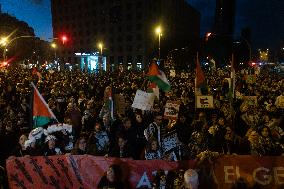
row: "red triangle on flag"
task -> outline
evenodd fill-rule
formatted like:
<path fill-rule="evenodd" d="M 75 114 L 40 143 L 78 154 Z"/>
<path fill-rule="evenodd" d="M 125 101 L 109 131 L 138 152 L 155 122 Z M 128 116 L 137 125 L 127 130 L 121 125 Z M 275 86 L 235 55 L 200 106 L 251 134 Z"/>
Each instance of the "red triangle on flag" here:
<path fill-rule="evenodd" d="M 34 89 L 33 102 L 33 116 L 40 116 L 49 117 L 55 119 L 57 118 L 55 116 L 48 106 L 44 99 L 34 85 L 33 84 Z"/>
<path fill-rule="evenodd" d="M 154 60 L 151 64 L 147 75 L 150 76 L 155 76 L 160 75 L 160 72 L 158 66 Z"/>

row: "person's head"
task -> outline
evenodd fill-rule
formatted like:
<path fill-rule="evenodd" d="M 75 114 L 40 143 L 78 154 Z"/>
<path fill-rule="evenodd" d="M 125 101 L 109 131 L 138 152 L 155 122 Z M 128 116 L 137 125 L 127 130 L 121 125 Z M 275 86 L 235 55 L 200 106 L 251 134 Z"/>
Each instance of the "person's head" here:
<path fill-rule="evenodd" d="M 19 143 L 23 148 L 25 144 L 25 143 L 27 140 L 28 139 L 26 135 L 24 135 L 24 134 L 20 136 L 18 144 Z"/>
<path fill-rule="evenodd" d="M 270 136 L 271 136 L 269 127 L 265 126 L 264 125 L 261 129 L 260 127 L 260 133 L 259 133 L 262 137 L 266 138 Z"/>
<path fill-rule="evenodd" d="M 100 121 L 97 121 L 95 124 L 95 132 L 98 132 L 102 130 L 102 125 Z"/>
<path fill-rule="evenodd" d="M 120 166 L 115 164 L 111 165 L 108 169 L 106 173 L 107 180 L 110 182 L 114 182 L 119 181 L 119 177 L 120 179 L 122 175 L 122 170 Z"/>
<path fill-rule="evenodd" d="M 198 177 L 198 173 L 195 170 L 191 169 L 187 169 L 189 170 L 185 171 L 184 176 L 184 184 L 187 189 L 198 189 L 199 181 Z"/>
<path fill-rule="evenodd" d="M 13 125 L 11 120 L 7 120 L 6 125 L 6 131 L 10 132 L 11 131 L 13 130 Z"/>
<path fill-rule="evenodd" d="M 156 116 L 155 114 L 154 121 L 158 126 L 161 126 L 163 122 L 163 116 L 161 114 L 157 114 Z"/>
<path fill-rule="evenodd" d="M 179 122 L 181 123 L 185 123 L 186 121 L 186 116 L 184 115 L 180 115 L 179 118 Z"/>
<path fill-rule="evenodd" d="M 149 139 L 148 144 L 148 150 L 150 150 L 155 151 L 159 149 L 159 147 L 158 140 L 155 138 L 153 137 Z"/>
<path fill-rule="evenodd" d="M 130 129 L 132 124 L 131 121 L 131 119 L 129 118 L 124 118 L 123 121 L 123 125 L 126 130 Z"/>
<path fill-rule="evenodd" d="M 203 141 L 203 137 L 202 133 L 196 131 L 194 132 L 193 132 L 191 136 L 194 142 L 195 140 L 197 144 L 201 144 Z"/>
<path fill-rule="evenodd" d="M 233 131 L 231 127 L 226 127 L 226 131 L 225 136 L 224 135 L 225 140 L 232 140 L 233 139 L 233 135 L 234 135 Z"/>
<path fill-rule="evenodd" d="M 127 141 L 126 137 L 123 135 L 119 135 L 117 139 L 117 142 L 119 147 L 122 148 L 126 145 Z"/>
<path fill-rule="evenodd" d="M 225 119 L 222 117 L 218 119 L 218 125 L 223 126 L 225 125 Z"/>
<path fill-rule="evenodd" d="M 54 135 L 48 135 L 45 140 L 45 141 L 47 144 L 49 149 L 51 149 L 55 148 L 55 144 L 56 138 Z"/>
<path fill-rule="evenodd" d="M 204 112 L 200 112 L 198 115 L 198 119 L 202 121 L 206 120 L 206 114 Z"/>
<path fill-rule="evenodd" d="M 83 136 L 84 137 L 79 137 L 79 139 L 77 141 L 78 149 L 82 150 L 83 151 L 87 150 L 86 149 L 86 146 L 87 142 L 85 137 Z"/>
<path fill-rule="evenodd" d="M 141 123 L 143 121 L 142 114 L 138 113 L 136 113 L 135 116 L 135 120 L 139 123 Z"/>

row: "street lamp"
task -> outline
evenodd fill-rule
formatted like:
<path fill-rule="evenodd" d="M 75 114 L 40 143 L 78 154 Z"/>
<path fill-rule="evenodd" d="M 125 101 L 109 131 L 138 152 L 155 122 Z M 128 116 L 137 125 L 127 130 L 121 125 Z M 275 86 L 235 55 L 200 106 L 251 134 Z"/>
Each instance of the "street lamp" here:
<path fill-rule="evenodd" d="M 0 41 L 0 43 L 3 47 L 4 46 L 7 44 L 7 39 L 8 41 L 7 37 L 2 37 Z"/>
<path fill-rule="evenodd" d="M 54 59 L 56 60 L 54 60 L 57 66 L 57 70 L 58 69 L 58 65 L 56 52 L 57 46 L 55 42 L 51 43 L 51 46 L 54 50 Z"/>
<path fill-rule="evenodd" d="M 161 40 L 160 42 L 162 34 L 162 30 L 160 26 L 158 26 L 155 30 L 155 33 L 158 35 L 159 43 L 158 51 L 159 49 L 158 54 L 158 58 L 160 61 L 160 46 Z"/>
<path fill-rule="evenodd" d="M 100 50 L 100 57 L 99 66 L 99 70 L 102 74 L 103 57 L 103 43 L 101 42 L 98 43 L 98 47 Z"/>
<path fill-rule="evenodd" d="M 16 37 L 10 40 L 9 39 L 8 37 L 2 37 L 0 41 L 0 44 L 4 47 L 3 50 L 3 59 L 5 63 L 6 61 L 6 52 L 8 51 L 7 48 L 9 45 L 10 44 L 14 41 L 20 38 L 37 38 L 34 36 L 20 36 Z"/>

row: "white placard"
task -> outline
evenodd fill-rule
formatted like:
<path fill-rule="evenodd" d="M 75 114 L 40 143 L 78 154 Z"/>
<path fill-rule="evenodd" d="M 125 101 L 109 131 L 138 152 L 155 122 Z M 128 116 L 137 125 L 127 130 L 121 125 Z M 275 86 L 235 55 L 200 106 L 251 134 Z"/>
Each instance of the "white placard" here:
<path fill-rule="evenodd" d="M 154 103 L 155 96 L 154 93 L 148 93 L 141 90 L 137 90 L 132 106 L 134 108 L 140 109 L 143 110 L 150 110 L 152 107 Z"/>
<path fill-rule="evenodd" d="M 196 108 L 214 108 L 214 105 L 213 96 L 196 96 Z"/>

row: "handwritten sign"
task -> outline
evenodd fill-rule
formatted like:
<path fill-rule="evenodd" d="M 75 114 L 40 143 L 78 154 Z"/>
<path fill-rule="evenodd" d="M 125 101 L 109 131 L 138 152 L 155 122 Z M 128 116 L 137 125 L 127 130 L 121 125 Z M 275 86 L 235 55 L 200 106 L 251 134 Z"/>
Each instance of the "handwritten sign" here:
<path fill-rule="evenodd" d="M 132 106 L 134 108 L 140 109 L 143 110 L 150 110 L 154 103 L 155 95 L 152 93 L 148 93 L 141 90 L 137 90 Z"/>
<path fill-rule="evenodd" d="M 126 105 L 125 98 L 122 94 L 115 94 L 114 96 L 115 108 L 117 112 L 123 115 L 125 114 Z"/>
<path fill-rule="evenodd" d="M 181 144 L 179 140 L 178 141 L 177 133 L 175 132 L 173 132 L 168 134 L 163 138 L 162 142 L 162 146 L 163 150 L 164 153 L 169 151 L 172 150 L 177 147 Z"/>
<path fill-rule="evenodd" d="M 164 113 L 164 117 L 168 119 L 177 120 L 178 115 L 179 111 L 180 103 L 176 101 L 168 101 L 166 104 Z"/>
<path fill-rule="evenodd" d="M 214 108 L 214 103 L 213 96 L 196 96 L 196 108 Z"/>

